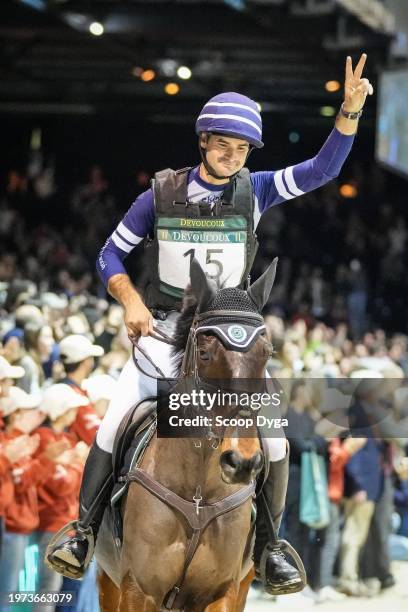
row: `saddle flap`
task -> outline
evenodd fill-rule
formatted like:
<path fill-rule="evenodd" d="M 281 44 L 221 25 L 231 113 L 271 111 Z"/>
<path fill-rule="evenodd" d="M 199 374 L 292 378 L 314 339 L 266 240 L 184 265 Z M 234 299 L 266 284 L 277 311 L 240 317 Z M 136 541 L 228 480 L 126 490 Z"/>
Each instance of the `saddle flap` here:
<path fill-rule="evenodd" d="M 126 452 L 131 444 L 133 439 L 140 429 L 142 429 L 147 419 L 151 420 L 156 418 L 156 414 L 157 404 L 156 397 L 149 397 L 139 402 L 129 410 L 123 418 L 120 424 L 115 437 L 112 455 L 114 479 L 116 483 L 119 477 L 121 468 L 123 464 Z"/>

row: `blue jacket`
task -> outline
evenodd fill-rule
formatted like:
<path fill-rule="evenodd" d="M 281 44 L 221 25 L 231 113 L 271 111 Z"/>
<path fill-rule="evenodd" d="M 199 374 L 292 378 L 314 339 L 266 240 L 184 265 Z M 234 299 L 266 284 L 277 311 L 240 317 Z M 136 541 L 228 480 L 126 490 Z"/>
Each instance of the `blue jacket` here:
<path fill-rule="evenodd" d="M 367 500 L 377 501 L 381 495 L 383 483 L 383 476 L 382 461 L 383 457 L 382 448 L 382 442 L 379 440 L 368 438 L 366 444 L 363 448 L 353 455 L 345 467 L 345 496 L 349 497 L 361 490 L 367 491 Z"/>

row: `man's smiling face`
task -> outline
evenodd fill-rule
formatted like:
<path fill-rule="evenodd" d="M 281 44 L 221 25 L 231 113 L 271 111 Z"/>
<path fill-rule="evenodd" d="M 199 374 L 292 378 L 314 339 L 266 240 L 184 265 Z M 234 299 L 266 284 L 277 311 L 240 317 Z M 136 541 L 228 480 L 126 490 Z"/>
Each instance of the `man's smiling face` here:
<path fill-rule="evenodd" d="M 201 146 L 205 149 L 207 162 L 217 175 L 222 176 L 230 176 L 236 173 L 244 166 L 249 150 L 249 143 L 245 140 L 237 138 L 225 136 L 220 134 L 212 134 L 208 136 L 204 134 L 201 137 Z"/>

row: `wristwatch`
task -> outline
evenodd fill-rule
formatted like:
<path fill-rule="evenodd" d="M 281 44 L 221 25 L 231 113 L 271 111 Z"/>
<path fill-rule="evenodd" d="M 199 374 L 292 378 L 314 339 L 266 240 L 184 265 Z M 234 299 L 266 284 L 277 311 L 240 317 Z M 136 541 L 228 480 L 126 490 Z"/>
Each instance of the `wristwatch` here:
<path fill-rule="evenodd" d="M 358 110 L 360 111 L 354 112 L 349 112 L 345 111 L 344 106 L 344 101 L 340 107 L 340 111 L 341 115 L 348 119 L 353 120 L 357 120 L 361 117 L 363 113 L 363 109 Z"/>

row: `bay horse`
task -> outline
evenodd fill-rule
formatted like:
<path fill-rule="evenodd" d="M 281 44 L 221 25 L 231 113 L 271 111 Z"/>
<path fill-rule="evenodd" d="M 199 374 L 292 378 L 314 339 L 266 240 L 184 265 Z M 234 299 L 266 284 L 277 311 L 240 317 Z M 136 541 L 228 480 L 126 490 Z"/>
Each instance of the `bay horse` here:
<path fill-rule="evenodd" d="M 242 612 L 254 574 L 252 555 L 254 536 L 254 522 L 251 518 L 256 479 L 264 464 L 269 466 L 269 459 L 264 457 L 256 429 L 256 419 L 252 419 L 254 430 L 244 438 L 234 437 L 233 428 L 225 427 L 221 433 L 209 427 L 207 439 L 153 437 L 136 471 L 129 474 L 129 488 L 122 505 L 123 527 L 123 545 L 120 551 L 107 528 L 106 515 L 102 524 L 95 552 L 100 569 L 99 586 L 101 612 L 158 612 L 164 610 L 191 612 Z M 272 349 L 260 312 L 268 298 L 275 278 L 277 259 L 247 291 L 231 288 L 217 289 L 194 259 L 191 264 L 191 287 L 176 327 L 174 354 L 178 359 L 180 378 L 191 376 L 198 382 L 205 380 L 261 379 L 265 378 L 265 366 Z M 245 351 L 235 348 L 248 336 Z M 231 336 L 228 341 L 222 334 Z"/>

